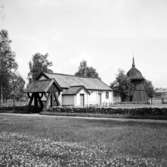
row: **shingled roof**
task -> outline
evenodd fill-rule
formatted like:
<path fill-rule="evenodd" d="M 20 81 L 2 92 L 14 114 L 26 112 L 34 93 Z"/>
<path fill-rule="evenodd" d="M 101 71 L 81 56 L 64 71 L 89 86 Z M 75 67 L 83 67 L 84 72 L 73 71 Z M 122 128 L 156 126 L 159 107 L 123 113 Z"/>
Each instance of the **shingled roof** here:
<path fill-rule="evenodd" d="M 89 93 L 85 87 L 83 86 L 75 86 L 71 87 L 68 89 L 62 92 L 64 93 L 61 95 L 76 95 L 79 91 L 83 89 L 89 94 Z"/>
<path fill-rule="evenodd" d="M 26 92 L 32 93 L 41 92 L 41 93 L 44 92 L 48 92 L 48 91 L 53 84 L 54 84 L 60 89 L 58 85 L 56 84 L 54 80 L 36 80 L 38 81 L 34 81 L 27 85 L 27 87 L 25 91 Z"/>
<path fill-rule="evenodd" d="M 144 77 L 143 77 L 141 72 L 135 67 L 135 62 L 133 57 L 133 59 L 132 68 L 128 71 L 127 76 L 128 76 L 130 80 L 144 80 Z"/>
<path fill-rule="evenodd" d="M 111 88 L 106 84 L 102 81 L 98 79 L 94 78 L 76 77 L 78 76 L 64 74 L 54 73 L 42 73 L 41 76 L 42 74 L 45 75 L 47 78 L 51 79 L 55 79 L 55 81 L 59 84 L 61 88 L 69 88 L 73 86 L 81 85 L 85 87 L 86 89 L 91 90 L 104 90 L 111 91 Z"/>

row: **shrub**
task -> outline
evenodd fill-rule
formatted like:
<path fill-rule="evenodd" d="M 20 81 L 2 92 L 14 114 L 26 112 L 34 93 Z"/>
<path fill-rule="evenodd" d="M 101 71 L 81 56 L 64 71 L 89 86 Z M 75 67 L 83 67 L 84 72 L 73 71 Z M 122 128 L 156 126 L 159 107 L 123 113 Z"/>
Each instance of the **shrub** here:
<path fill-rule="evenodd" d="M 36 113 L 40 111 L 38 109 L 34 107 L 22 106 L 17 106 L 13 107 L 12 106 L 8 107 L 0 107 L 0 113 L 7 113 L 5 112 L 10 113 Z"/>
<path fill-rule="evenodd" d="M 137 116 L 151 116 L 149 115 L 155 116 L 157 115 L 164 116 L 162 115 L 167 116 L 167 108 L 154 108 L 150 107 L 136 108 L 112 108 L 94 107 L 87 107 L 83 108 L 79 107 L 55 107 L 53 108 L 52 108 L 51 112 L 66 113 L 86 113 L 103 114 L 119 114 Z"/>

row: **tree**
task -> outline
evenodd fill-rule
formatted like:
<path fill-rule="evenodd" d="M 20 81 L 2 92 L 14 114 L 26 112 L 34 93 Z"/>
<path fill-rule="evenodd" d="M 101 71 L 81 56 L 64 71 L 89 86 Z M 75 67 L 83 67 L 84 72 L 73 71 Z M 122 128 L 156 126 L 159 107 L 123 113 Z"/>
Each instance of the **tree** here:
<path fill-rule="evenodd" d="M 110 87 L 114 90 L 113 91 L 115 96 L 119 96 L 121 97 L 121 101 L 129 101 L 131 96 L 132 96 L 134 91 L 134 87 L 132 83 L 130 81 L 128 77 L 123 70 L 119 70 L 118 74 L 117 75 L 116 79 L 113 83 L 112 82 Z M 152 81 L 145 80 L 144 82 L 144 86 L 146 93 L 150 99 L 151 98 L 154 96 L 154 88 L 151 82 Z"/>
<path fill-rule="evenodd" d="M 52 70 L 48 68 L 51 66 L 52 66 L 52 62 L 48 61 L 48 55 L 47 53 L 43 55 L 41 53 L 37 53 L 33 55 L 32 59 L 33 60 L 29 62 L 29 65 L 30 71 L 28 75 L 28 77 L 32 79 L 32 80 L 36 80 L 40 73 L 43 72 L 52 72 Z"/>
<path fill-rule="evenodd" d="M 10 82 L 11 84 L 11 94 L 10 95 L 17 100 L 20 100 L 23 96 L 24 98 L 24 90 L 25 82 L 23 78 L 19 75 L 13 74 L 13 75 Z"/>
<path fill-rule="evenodd" d="M 154 88 L 151 81 L 145 80 L 145 90 L 148 96 L 148 97 L 152 99 L 154 95 L 155 91 L 154 92 Z"/>
<path fill-rule="evenodd" d="M 9 38 L 7 30 L 1 30 L 0 33 L 0 102 L 5 99 L 7 98 L 10 93 L 10 80 L 12 73 L 12 69 L 17 69 L 17 63 L 15 61 L 15 54 L 12 50 L 10 45 L 11 41 Z"/>
<path fill-rule="evenodd" d="M 95 68 L 87 66 L 87 62 L 85 60 L 81 62 L 80 61 L 80 65 L 78 70 L 75 74 L 75 76 L 83 77 L 96 78 L 100 79 L 99 74 L 97 73 Z"/>
<path fill-rule="evenodd" d="M 117 73 L 116 80 L 112 83 L 111 83 L 110 87 L 112 88 L 115 96 L 119 96 L 121 97 L 121 101 L 125 101 L 129 100 L 129 96 L 130 97 L 132 93 L 134 88 L 127 76 L 123 70 L 119 70 L 118 75 Z"/>

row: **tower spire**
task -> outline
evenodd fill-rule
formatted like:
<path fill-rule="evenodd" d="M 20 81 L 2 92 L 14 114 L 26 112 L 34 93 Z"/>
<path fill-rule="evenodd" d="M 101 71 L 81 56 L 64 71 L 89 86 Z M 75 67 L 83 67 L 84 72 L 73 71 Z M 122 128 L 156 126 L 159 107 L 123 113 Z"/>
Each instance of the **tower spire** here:
<path fill-rule="evenodd" d="M 133 56 L 132 67 L 135 67 L 135 60 Z"/>

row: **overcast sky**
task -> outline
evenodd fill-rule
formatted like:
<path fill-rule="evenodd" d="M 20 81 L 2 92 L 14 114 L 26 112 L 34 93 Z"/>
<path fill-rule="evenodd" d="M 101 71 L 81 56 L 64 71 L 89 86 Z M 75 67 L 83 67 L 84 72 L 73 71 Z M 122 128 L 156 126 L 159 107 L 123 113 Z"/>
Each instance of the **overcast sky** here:
<path fill-rule="evenodd" d="M 109 85 L 114 79 L 119 69 L 123 69 L 127 72 L 130 68 L 132 63 L 132 57 L 135 56 L 136 66 L 143 74 L 145 78 L 152 81 L 155 87 L 167 87 L 167 15 L 167 0 L 0 0 L 0 4 L 4 5 L 4 10 L 0 9 L 1 15 L 0 21 L 1 27 L 8 30 L 10 38 L 12 41 L 12 48 L 16 53 L 16 60 L 19 65 L 19 71 L 24 78 L 25 79 L 29 70 L 28 63 L 34 53 L 38 52 L 45 53 L 49 53 L 49 58 L 53 63 L 53 68 L 54 72 L 61 73 L 73 74 L 77 71 L 80 61 L 87 60 L 88 64 L 96 69 L 102 79 Z"/>

